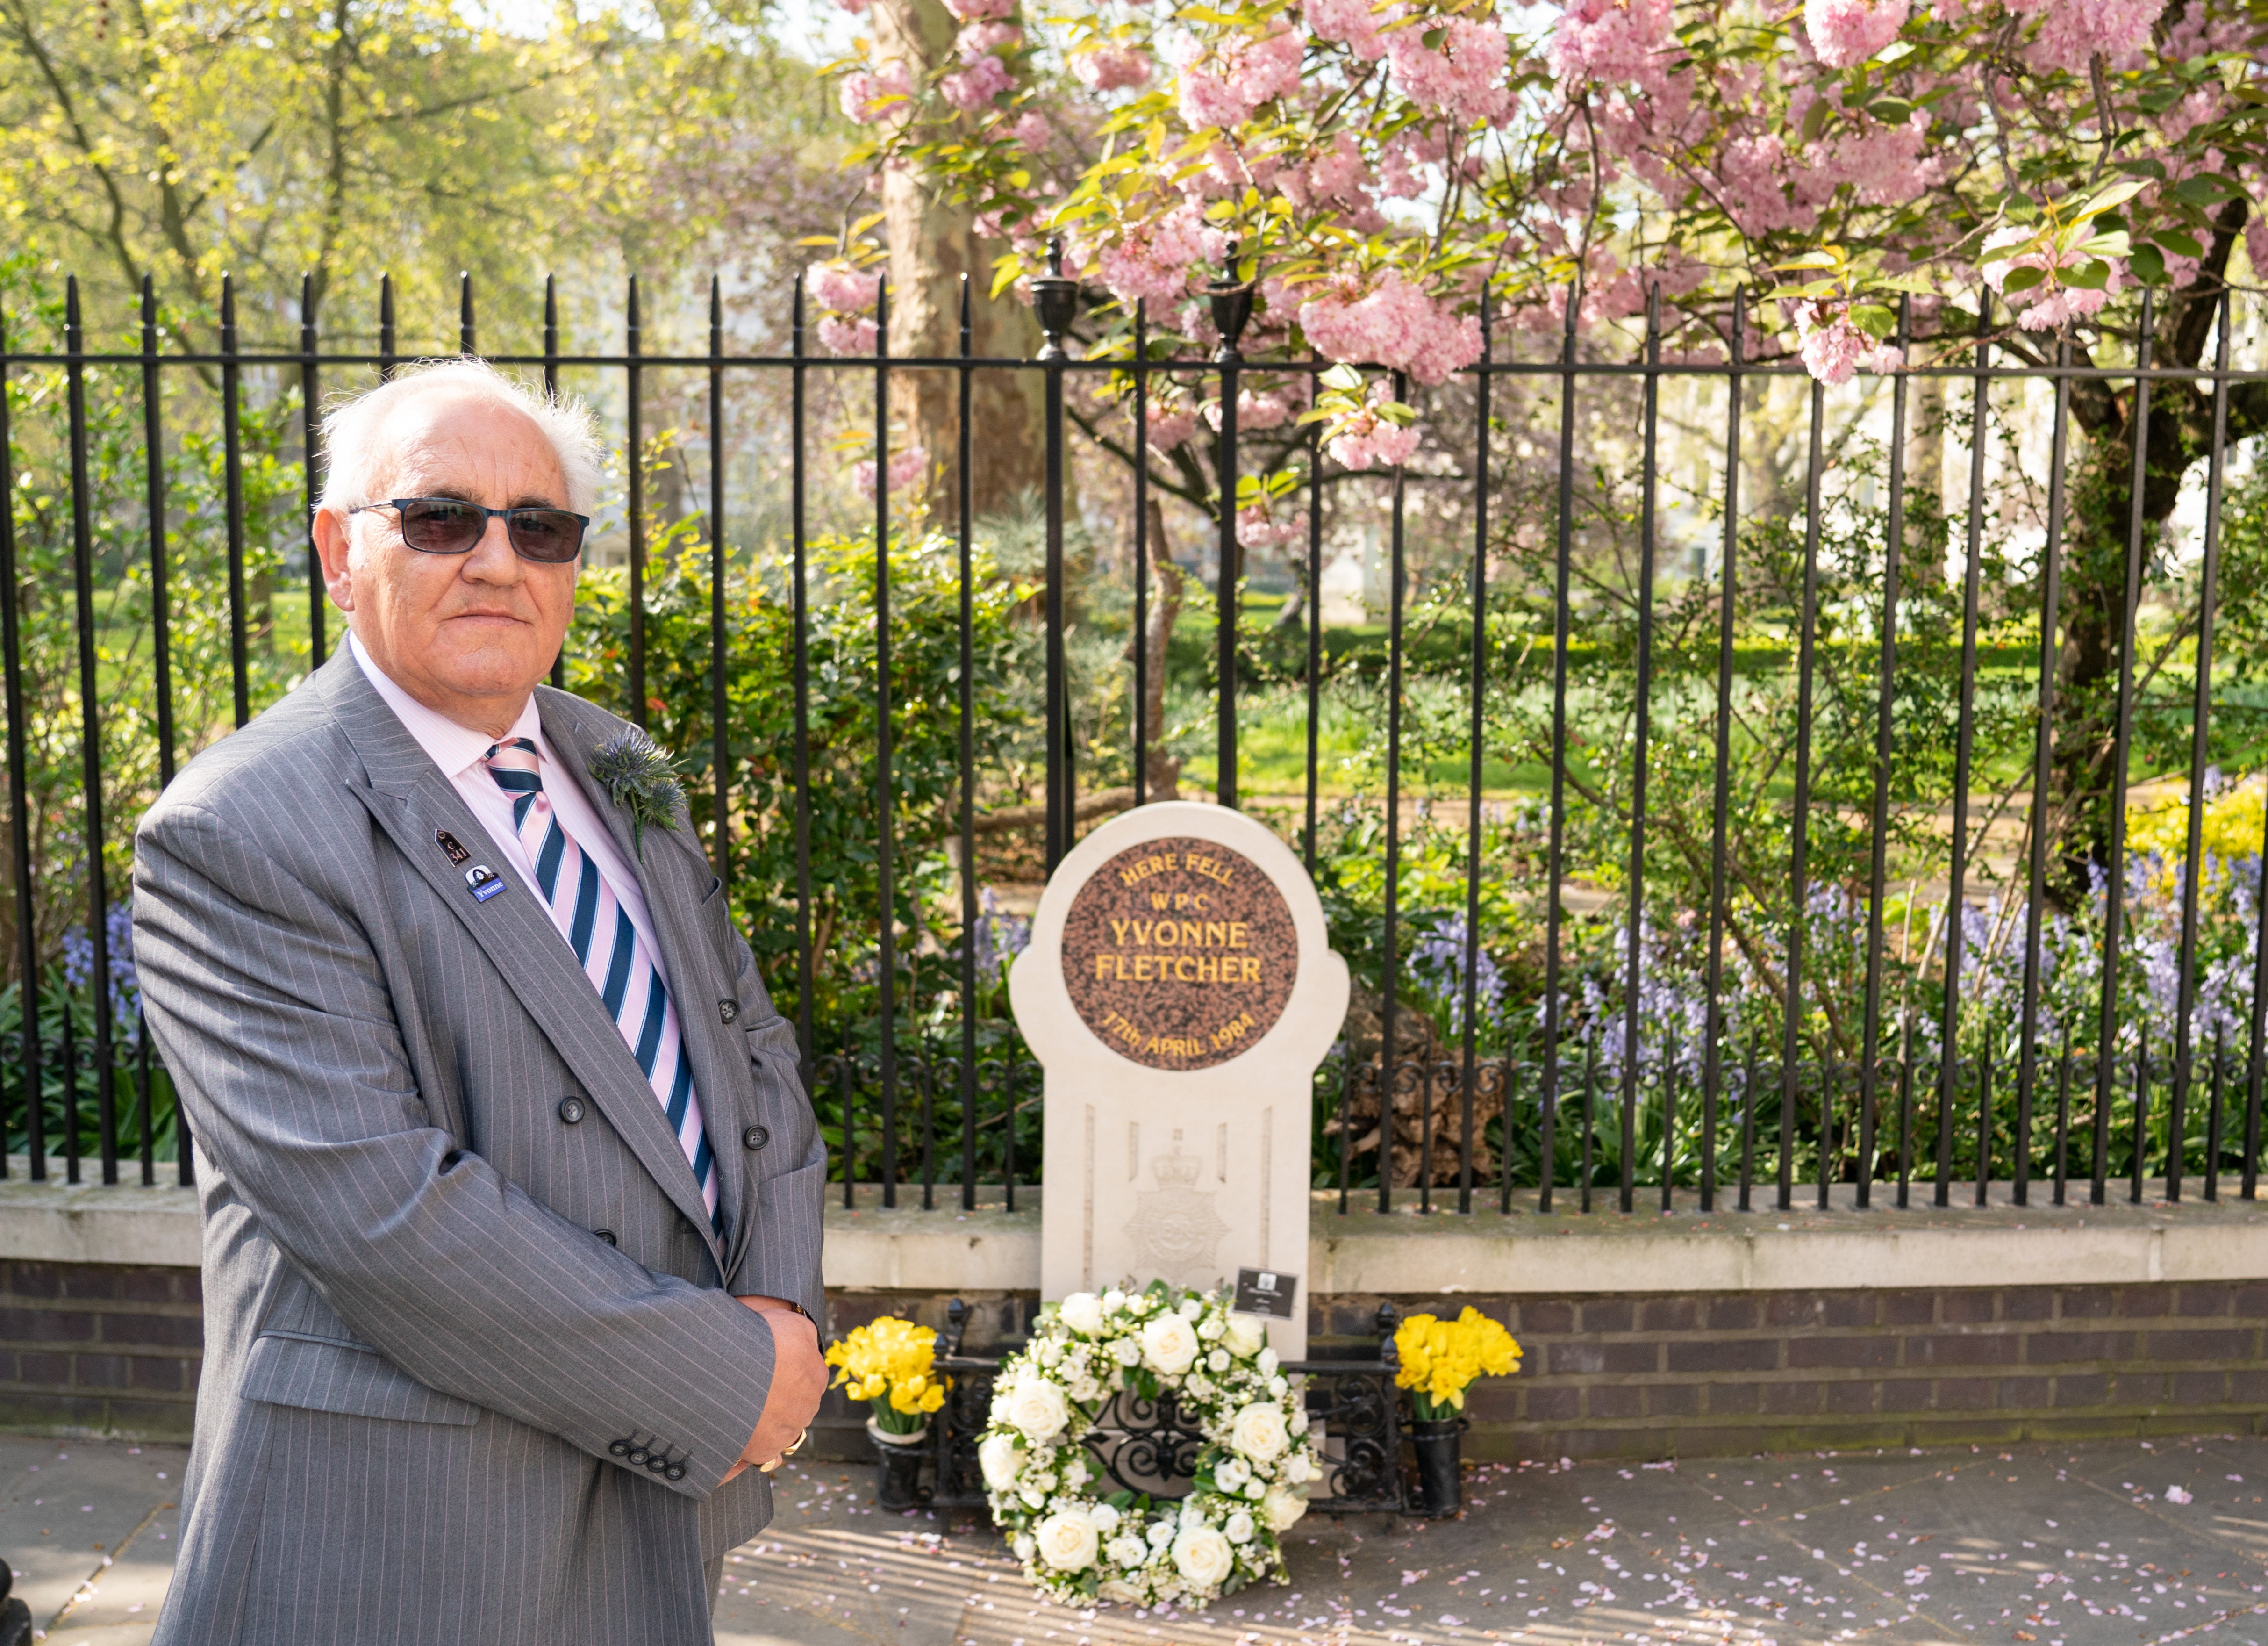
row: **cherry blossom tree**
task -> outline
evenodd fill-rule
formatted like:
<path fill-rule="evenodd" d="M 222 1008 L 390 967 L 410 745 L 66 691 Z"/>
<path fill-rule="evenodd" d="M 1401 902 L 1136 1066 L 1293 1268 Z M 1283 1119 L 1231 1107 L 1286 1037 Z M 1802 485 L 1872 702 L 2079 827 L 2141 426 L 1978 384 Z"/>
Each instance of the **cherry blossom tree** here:
<path fill-rule="evenodd" d="M 858 159 L 963 204 L 1004 245 L 995 289 L 1029 280 L 1055 236 L 1086 290 L 1079 336 L 1106 358 L 1130 358 L 1138 309 L 1160 357 L 1211 351 L 1206 284 L 1226 277 L 1254 285 L 1240 431 L 1282 430 L 1281 461 L 1303 417 L 1321 420 L 1330 461 L 1351 469 L 1410 461 L 1423 422 L 1394 385 L 1437 386 L 1480 356 L 1479 308 L 1556 341 L 1572 304 L 1587 338 L 1633 321 L 1658 292 L 1671 354 L 1722 358 L 1734 293 L 1749 293 L 1748 345 L 1756 359 L 1796 359 L 1821 382 L 1963 360 L 1982 342 L 2008 362 L 2128 365 L 2146 343 L 2160 367 L 2205 364 L 2224 295 L 2268 264 L 2268 9 L 2253 0 L 1809 0 L 1796 9 L 1742 0 L 1571 0 L 1521 34 L 1490 0 L 1267 0 L 1228 9 L 1181 0 L 1137 9 L 1101 3 L 1044 23 L 1011 0 L 950 0 L 960 26 L 950 63 L 918 77 L 863 58 L 843 65 L 844 110 L 873 129 Z M 2137 396 L 2131 384 L 2080 375 L 2069 388 L 2073 452 L 2059 652 L 2058 823 L 2073 876 L 2101 848 L 2110 781 L 2107 687 L 2119 669 Z M 2141 518 L 2157 531 L 2213 439 L 2210 388 L 2170 379 L 2151 388 Z M 1212 507 L 1203 428 L 1218 415 L 1196 377 L 1184 387 L 1154 379 L 1143 447 L 1164 483 Z M 2228 395 L 2227 430 L 2240 440 L 2268 429 L 2268 383 L 2241 382 Z M 1320 355 L 1345 371 L 1269 380 L 1264 365 Z M 1915 334 L 1896 346 L 1896 305 L 1910 298 Z"/>

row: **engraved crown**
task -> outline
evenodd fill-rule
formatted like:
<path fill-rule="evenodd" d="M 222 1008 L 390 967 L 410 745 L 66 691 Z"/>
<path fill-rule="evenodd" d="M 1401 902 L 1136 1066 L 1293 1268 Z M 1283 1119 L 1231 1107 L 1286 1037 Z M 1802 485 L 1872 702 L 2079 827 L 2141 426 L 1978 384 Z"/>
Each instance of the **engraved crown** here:
<path fill-rule="evenodd" d="M 1153 1171 L 1160 1186 L 1193 1186 L 1197 1179 L 1202 1163 L 1198 1157 L 1189 1154 L 1177 1153 L 1159 1157 L 1153 1163 Z"/>

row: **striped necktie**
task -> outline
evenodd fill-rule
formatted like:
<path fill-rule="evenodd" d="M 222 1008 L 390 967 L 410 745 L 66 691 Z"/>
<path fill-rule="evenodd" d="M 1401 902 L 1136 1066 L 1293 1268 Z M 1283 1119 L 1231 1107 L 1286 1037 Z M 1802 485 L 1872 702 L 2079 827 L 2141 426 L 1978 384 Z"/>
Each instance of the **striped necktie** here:
<path fill-rule="evenodd" d="M 721 1229 L 718 1175 L 675 1008 L 658 966 L 604 875 L 560 823 L 544 789 L 539 751 L 531 739 L 520 738 L 491 746 L 484 760 L 497 786 L 512 798 L 515 827 L 534 866 L 538 892 L 648 1080 L 694 1171 L 711 1219 Z"/>

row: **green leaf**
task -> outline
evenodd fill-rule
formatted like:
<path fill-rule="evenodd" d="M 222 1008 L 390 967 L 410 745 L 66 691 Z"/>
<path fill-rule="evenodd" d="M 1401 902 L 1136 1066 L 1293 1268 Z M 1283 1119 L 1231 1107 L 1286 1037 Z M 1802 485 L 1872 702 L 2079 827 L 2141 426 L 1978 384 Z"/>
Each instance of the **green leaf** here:
<path fill-rule="evenodd" d="M 2098 260 L 2092 261 L 2075 269 L 2065 269 L 2059 272 L 2062 282 L 2071 287 L 2091 290 L 2102 290 L 2106 288 L 2110 271 L 2108 264 Z"/>
<path fill-rule="evenodd" d="M 2082 253 L 2097 257 L 2124 257 L 2130 255 L 2131 243 L 2129 235 L 2123 231 L 2097 234 L 2078 247 Z"/>
<path fill-rule="evenodd" d="M 2160 247 L 2178 255 L 2192 258 L 2202 258 L 2205 248 L 2199 241 L 2186 233 L 2173 229 L 2158 229 L 2148 237 Z"/>
<path fill-rule="evenodd" d="M 2117 169 L 2136 176 L 2162 181 L 2166 174 L 2164 166 L 2156 159 L 2144 158 L 2121 161 Z"/>
<path fill-rule="evenodd" d="M 2014 295 L 2042 284 L 2045 277 L 2044 272 L 2037 268 L 2027 267 L 2014 269 L 2008 275 L 2002 287 L 2004 294 Z"/>
<path fill-rule="evenodd" d="M 2141 181 L 2130 180 L 2110 185 L 2095 195 L 2075 210 L 2066 214 L 2066 220 L 2080 220 L 2097 216 L 2121 204 L 2139 192 L 2145 185 Z"/>
<path fill-rule="evenodd" d="M 1816 140 L 1823 130 L 1832 114 L 1831 105 L 1824 97 L 1815 101 L 1807 112 L 1800 128 L 1800 141 L 1807 144 Z"/>
<path fill-rule="evenodd" d="M 2130 271 L 2145 284 L 2157 285 L 2164 284 L 2168 277 L 2163 255 L 2154 246 L 2144 245 L 2134 250 L 2130 262 Z"/>
<path fill-rule="evenodd" d="M 1884 99 L 1870 106 L 1867 112 L 1878 121 L 1889 125 L 1904 125 L 1911 117 L 1913 109 L 1909 102 L 1896 99 Z"/>
<path fill-rule="evenodd" d="M 1853 304 L 1846 314 L 1851 323 L 1879 343 L 1888 338 L 1896 329 L 1896 316 L 1889 307 L 1870 304 Z"/>
<path fill-rule="evenodd" d="M 2211 173 L 2203 173 L 2182 180 L 2171 191 L 2176 197 L 2200 206 L 2209 206 L 2220 201 L 2241 196 L 2242 190 L 2224 178 Z"/>

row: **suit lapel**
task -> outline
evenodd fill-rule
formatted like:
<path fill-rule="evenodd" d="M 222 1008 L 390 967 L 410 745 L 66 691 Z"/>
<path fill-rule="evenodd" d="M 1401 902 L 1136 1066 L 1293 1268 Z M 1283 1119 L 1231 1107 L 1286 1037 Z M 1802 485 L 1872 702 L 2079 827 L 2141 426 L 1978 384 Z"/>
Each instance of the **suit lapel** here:
<path fill-rule="evenodd" d="M 687 1160 L 634 1056 L 533 888 L 504 867 L 500 871 L 513 893 L 478 901 L 436 841 L 436 830 L 448 830 L 482 858 L 495 858 L 486 830 L 342 648 L 318 675 L 334 712 L 364 765 L 367 781 L 355 791 L 406 860 L 458 919 L 653 1178 L 709 1243 L 722 1268 L 724 1256 Z"/>
<path fill-rule="evenodd" d="M 538 704 L 546 739 L 610 831 L 621 857 L 637 875 L 660 950 L 660 962 L 694 1074 L 695 1088 L 718 1166 L 721 1206 L 728 1229 L 746 1228 L 744 1155 L 738 1134 L 747 1060 L 743 1030 L 723 1024 L 719 1013 L 716 955 L 701 926 L 701 906 L 713 876 L 678 830 L 647 829 L 643 856 L 633 840 L 630 817 L 589 776 L 589 757 L 599 743 L 618 728 L 619 722 L 569 694 L 539 688 Z"/>

